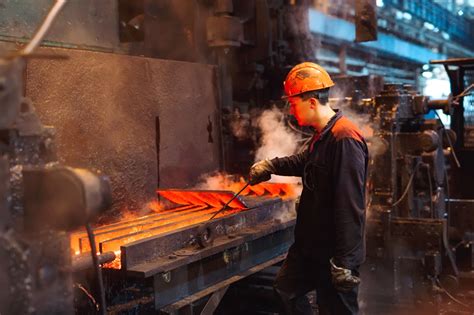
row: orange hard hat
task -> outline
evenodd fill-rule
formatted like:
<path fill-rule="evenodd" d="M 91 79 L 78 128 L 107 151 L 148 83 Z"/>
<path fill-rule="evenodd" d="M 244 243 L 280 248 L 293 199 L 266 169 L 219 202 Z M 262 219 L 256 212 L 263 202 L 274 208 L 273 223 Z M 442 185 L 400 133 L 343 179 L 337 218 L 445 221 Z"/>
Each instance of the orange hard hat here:
<path fill-rule="evenodd" d="M 287 98 L 301 94 L 305 92 L 325 89 L 334 86 L 334 83 L 324 68 L 317 64 L 310 62 L 303 62 L 292 68 L 288 74 L 284 82 L 284 88 L 286 96 L 282 98 Z"/>

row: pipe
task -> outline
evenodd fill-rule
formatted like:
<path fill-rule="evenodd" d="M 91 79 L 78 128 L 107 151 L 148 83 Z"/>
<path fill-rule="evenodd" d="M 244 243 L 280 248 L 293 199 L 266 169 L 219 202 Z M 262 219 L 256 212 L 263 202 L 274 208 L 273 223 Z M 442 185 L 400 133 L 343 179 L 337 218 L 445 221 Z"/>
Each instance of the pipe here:
<path fill-rule="evenodd" d="M 34 35 L 31 41 L 20 51 L 20 55 L 27 55 L 33 52 L 40 44 L 42 40 L 50 28 L 54 20 L 62 8 L 66 4 L 66 0 L 56 0 L 55 3 Z"/>

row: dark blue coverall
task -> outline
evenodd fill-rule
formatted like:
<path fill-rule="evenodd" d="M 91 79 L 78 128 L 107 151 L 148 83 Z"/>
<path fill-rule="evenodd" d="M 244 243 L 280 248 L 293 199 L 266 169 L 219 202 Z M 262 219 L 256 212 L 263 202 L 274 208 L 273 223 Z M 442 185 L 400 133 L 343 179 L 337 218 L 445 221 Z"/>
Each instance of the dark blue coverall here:
<path fill-rule="evenodd" d="M 287 314 L 311 314 L 311 308 L 305 294 L 315 288 L 319 314 L 358 314 L 357 287 L 348 292 L 339 292 L 332 286 L 329 259 L 334 258 L 335 265 L 351 270 L 357 277 L 359 266 L 365 261 L 365 188 L 368 160 L 368 151 L 366 143 L 357 127 L 339 111 L 335 113 L 321 133 L 315 135 L 309 148 L 300 154 L 271 160 L 277 175 L 301 176 L 303 180 L 303 190 L 300 198 L 295 229 L 295 242 L 291 247 L 274 284 L 276 292 L 282 297 Z"/>

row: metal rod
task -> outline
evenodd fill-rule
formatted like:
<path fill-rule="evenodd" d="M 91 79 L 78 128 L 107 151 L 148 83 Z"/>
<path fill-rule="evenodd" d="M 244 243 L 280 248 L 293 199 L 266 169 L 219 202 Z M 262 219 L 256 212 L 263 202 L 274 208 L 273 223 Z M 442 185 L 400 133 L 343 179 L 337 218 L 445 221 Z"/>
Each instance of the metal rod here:
<path fill-rule="evenodd" d="M 94 262 L 93 262 L 90 254 L 89 253 L 85 255 L 81 255 L 78 257 L 74 257 L 72 261 L 72 270 L 73 272 L 77 272 L 85 270 L 94 267 Z M 98 255 L 98 263 L 100 264 L 104 264 L 112 261 L 116 259 L 116 254 L 112 251 L 108 252 L 106 252 L 100 255 Z"/>
<path fill-rule="evenodd" d="M 97 256 L 97 252 L 93 232 L 89 223 L 87 223 L 86 228 L 90 242 L 92 259 L 95 269 L 98 288 L 100 300 L 100 308 L 99 313 L 103 315 L 106 315 L 106 307 L 105 292 L 103 283 L 102 272 Z"/>
<path fill-rule="evenodd" d="M 247 182 L 240 191 L 235 194 L 220 210 L 213 214 L 209 220 L 212 220 L 214 217 L 225 209 L 226 209 L 229 204 L 238 196 L 239 196 L 240 193 L 247 188 L 250 184 L 251 183 Z"/>
<path fill-rule="evenodd" d="M 20 52 L 21 55 L 27 55 L 33 52 L 37 48 L 48 31 L 57 15 L 61 10 L 64 5 L 66 4 L 66 0 L 56 0 L 55 3 L 34 35 L 32 39 Z"/>

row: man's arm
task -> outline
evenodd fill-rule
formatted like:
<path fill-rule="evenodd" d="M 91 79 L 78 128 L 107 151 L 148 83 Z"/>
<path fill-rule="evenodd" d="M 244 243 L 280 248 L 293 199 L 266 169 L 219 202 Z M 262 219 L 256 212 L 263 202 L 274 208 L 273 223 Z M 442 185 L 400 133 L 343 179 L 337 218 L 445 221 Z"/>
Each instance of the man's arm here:
<path fill-rule="evenodd" d="M 303 176 L 304 168 L 309 152 L 307 148 L 306 150 L 298 154 L 286 157 L 280 158 L 275 158 L 271 160 L 272 165 L 273 165 L 275 170 L 274 174 L 278 175 L 289 176 Z"/>
<path fill-rule="evenodd" d="M 341 268 L 354 269 L 363 262 L 365 254 L 364 234 L 365 222 L 365 186 L 368 151 L 365 143 L 352 138 L 342 138 L 336 144 L 334 163 L 332 173 L 334 197 L 334 217 L 336 230 L 335 231 L 335 254 L 333 258 L 334 264 Z"/>
<path fill-rule="evenodd" d="M 304 152 L 292 156 L 281 158 L 275 158 L 271 160 L 262 160 L 254 164 L 251 168 L 249 172 L 249 182 L 251 185 L 255 185 L 263 181 L 266 181 L 270 179 L 272 174 L 288 176 L 303 176 L 304 167 L 307 157 L 308 152 L 306 149 Z"/>

